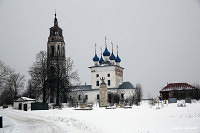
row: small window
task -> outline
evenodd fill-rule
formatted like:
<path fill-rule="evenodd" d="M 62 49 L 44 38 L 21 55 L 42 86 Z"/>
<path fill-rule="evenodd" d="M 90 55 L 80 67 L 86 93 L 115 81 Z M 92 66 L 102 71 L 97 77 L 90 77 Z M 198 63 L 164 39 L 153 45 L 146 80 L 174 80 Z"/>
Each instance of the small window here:
<path fill-rule="evenodd" d="M 110 74 L 107 74 L 107 77 L 110 77 Z"/>
<path fill-rule="evenodd" d="M 96 77 L 99 77 L 99 74 L 96 74 Z"/>
<path fill-rule="evenodd" d="M 111 83 L 109 79 L 108 81 L 108 85 L 109 87 Z"/>
<path fill-rule="evenodd" d="M 124 99 L 124 94 L 122 92 L 121 97 L 121 99 Z"/>
<path fill-rule="evenodd" d="M 99 81 L 96 81 L 96 86 L 99 86 Z"/>
<path fill-rule="evenodd" d="M 85 95 L 85 100 L 88 100 L 88 95 Z"/>
<path fill-rule="evenodd" d="M 97 94 L 97 99 L 99 99 L 99 94 Z"/>

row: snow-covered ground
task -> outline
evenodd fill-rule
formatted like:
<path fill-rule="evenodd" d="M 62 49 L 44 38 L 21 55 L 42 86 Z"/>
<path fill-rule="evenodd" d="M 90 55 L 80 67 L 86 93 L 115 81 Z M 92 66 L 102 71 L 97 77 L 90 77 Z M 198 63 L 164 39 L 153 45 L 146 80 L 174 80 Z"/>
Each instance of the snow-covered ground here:
<path fill-rule="evenodd" d="M 177 107 L 177 104 L 173 104 L 165 105 L 165 107 L 159 108 L 156 106 L 150 107 L 146 102 L 140 106 L 135 106 L 131 109 L 125 109 L 121 108 L 113 109 L 109 109 L 94 107 L 93 110 L 75 110 L 72 108 L 64 108 L 61 110 L 57 109 L 45 111 L 26 111 L 13 110 L 12 108 L 4 109 L 0 109 L 0 115 L 3 115 L 4 128 L 0 129 L 0 133 L 26 133 L 37 133 L 41 132 L 58 133 L 66 132 L 71 133 L 131 133 L 200 133 L 200 103 L 196 102 L 198 103 L 186 104 L 186 107 Z"/>

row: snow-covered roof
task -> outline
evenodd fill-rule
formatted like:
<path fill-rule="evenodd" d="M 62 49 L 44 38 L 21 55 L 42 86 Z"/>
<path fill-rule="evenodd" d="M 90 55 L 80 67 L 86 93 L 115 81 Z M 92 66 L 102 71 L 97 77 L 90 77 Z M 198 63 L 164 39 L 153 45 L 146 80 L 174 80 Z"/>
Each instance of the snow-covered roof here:
<path fill-rule="evenodd" d="M 25 97 L 21 97 L 15 100 L 16 101 L 34 101 L 36 100 L 31 98 Z"/>
<path fill-rule="evenodd" d="M 31 98 L 25 97 L 20 97 L 24 100 L 27 101 L 31 101 L 36 100 Z"/>
<path fill-rule="evenodd" d="M 168 85 L 164 87 L 160 92 L 166 91 L 179 90 L 188 90 L 197 89 L 189 84 L 185 83 L 168 83 L 170 84 L 166 84 Z"/>

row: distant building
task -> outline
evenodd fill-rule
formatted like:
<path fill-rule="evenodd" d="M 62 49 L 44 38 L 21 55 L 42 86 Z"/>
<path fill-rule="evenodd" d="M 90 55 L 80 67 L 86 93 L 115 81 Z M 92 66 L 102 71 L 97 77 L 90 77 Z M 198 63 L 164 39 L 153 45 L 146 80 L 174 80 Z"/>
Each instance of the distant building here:
<path fill-rule="evenodd" d="M 166 84 L 168 85 L 166 86 L 160 91 L 160 95 L 162 99 L 174 98 L 181 99 L 190 98 L 195 99 L 199 99 L 199 91 L 200 93 L 199 89 L 198 89 L 195 87 L 189 84 L 185 83 L 168 83 L 170 84 Z"/>

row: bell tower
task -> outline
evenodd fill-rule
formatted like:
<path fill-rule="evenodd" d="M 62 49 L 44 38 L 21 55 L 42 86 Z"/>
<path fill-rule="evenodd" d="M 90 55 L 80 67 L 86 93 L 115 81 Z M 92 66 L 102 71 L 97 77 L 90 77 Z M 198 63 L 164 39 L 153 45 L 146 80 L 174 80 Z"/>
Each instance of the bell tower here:
<path fill-rule="evenodd" d="M 55 13 L 54 26 L 50 28 L 50 34 L 48 38 L 47 49 L 48 58 L 50 59 L 54 59 L 55 57 L 59 57 L 61 60 L 61 57 L 64 61 L 65 59 L 65 44 L 64 39 L 62 33 L 62 29 L 58 26 L 58 22 L 56 16 L 56 15 Z"/>
<path fill-rule="evenodd" d="M 50 88 L 51 92 L 51 96 L 55 94 L 54 92 L 55 90 L 56 92 L 57 88 L 61 88 L 64 87 L 64 83 L 62 83 L 66 77 L 66 65 L 65 48 L 65 44 L 64 39 L 62 34 L 62 30 L 58 25 L 58 21 L 56 17 L 56 13 L 55 12 L 54 25 L 54 26 L 50 28 L 50 34 L 48 38 L 47 47 L 47 66 L 48 72 L 47 76 L 48 82 L 48 87 Z"/>

